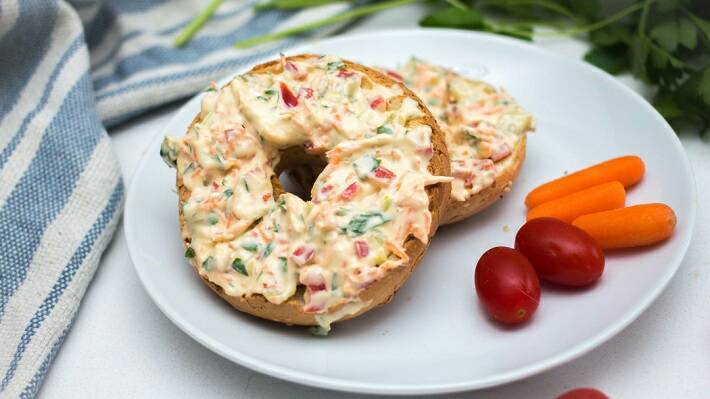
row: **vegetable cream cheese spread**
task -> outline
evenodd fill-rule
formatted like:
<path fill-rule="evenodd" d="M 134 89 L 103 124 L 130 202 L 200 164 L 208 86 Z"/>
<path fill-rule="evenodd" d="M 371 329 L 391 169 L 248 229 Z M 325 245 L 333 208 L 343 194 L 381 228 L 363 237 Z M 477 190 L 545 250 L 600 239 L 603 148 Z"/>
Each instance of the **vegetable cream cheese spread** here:
<path fill-rule="evenodd" d="M 269 302 L 280 304 L 297 294 L 297 286 L 304 285 L 303 311 L 317 315 L 316 319 L 326 331 L 332 321 L 357 312 L 365 305 L 358 297 L 362 290 L 383 277 L 387 272 L 409 262 L 403 243 L 410 235 L 423 242 L 427 242 L 432 218 L 426 186 L 451 179 L 431 175 L 427 169 L 432 155 L 431 127 L 410 121 L 425 116 L 413 99 L 406 97 L 398 85 L 387 87 L 350 68 L 337 57 L 314 57 L 289 60 L 282 57 L 279 71 L 241 74 L 223 88 L 212 88 L 203 96 L 199 119 L 182 138 L 165 138 L 160 152 L 166 162 L 177 169 L 178 180 L 190 194 L 180 204 L 184 219 L 183 236 L 189 244 L 186 255 L 202 275 L 232 296 L 263 295 Z M 281 150 L 299 145 L 309 154 L 326 154 L 328 164 L 313 185 L 309 202 L 287 192 L 274 199 L 272 180 L 279 162 Z"/>
<path fill-rule="evenodd" d="M 397 71 L 386 71 L 389 75 L 402 81 L 422 99 L 436 118 L 445 136 L 451 164 L 451 171 L 453 178 L 451 196 L 458 201 L 465 201 L 471 196 L 492 185 L 496 178 L 496 169 L 504 167 L 506 161 L 514 150 L 525 133 L 534 129 L 534 119 L 503 90 L 499 91 L 487 83 L 466 78 L 448 69 L 435 66 L 414 58 Z"/>

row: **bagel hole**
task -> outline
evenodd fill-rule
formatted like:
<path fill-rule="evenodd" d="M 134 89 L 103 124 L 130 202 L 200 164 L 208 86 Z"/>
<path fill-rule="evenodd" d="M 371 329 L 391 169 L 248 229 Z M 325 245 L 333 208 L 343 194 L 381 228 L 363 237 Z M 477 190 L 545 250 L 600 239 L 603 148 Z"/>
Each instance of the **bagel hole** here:
<path fill-rule="evenodd" d="M 281 152 L 280 161 L 275 171 L 278 176 L 282 191 L 288 192 L 297 196 L 305 201 L 311 200 L 311 190 L 318 176 L 323 170 L 327 163 L 324 154 L 314 154 L 308 153 L 301 147 L 291 147 Z"/>

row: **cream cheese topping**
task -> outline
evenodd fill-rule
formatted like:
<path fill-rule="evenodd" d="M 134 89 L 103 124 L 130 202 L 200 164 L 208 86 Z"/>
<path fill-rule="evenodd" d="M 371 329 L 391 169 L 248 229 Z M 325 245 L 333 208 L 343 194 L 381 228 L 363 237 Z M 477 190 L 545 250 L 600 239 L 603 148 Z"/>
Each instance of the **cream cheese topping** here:
<path fill-rule="evenodd" d="M 451 164 L 451 171 L 453 178 L 451 196 L 458 201 L 463 201 L 493 184 L 499 171 L 503 170 L 511 160 L 510 156 L 525 133 L 534 129 L 535 122 L 532 116 L 521 107 L 503 90 L 497 90 L 489 84 L 464 77 L 448 69 L 432 65 L 414 58 L 396 72 L 388 71 L 390 75 L 401 80 L 421 98 L 436 118 L 445 136 Z"/>
<path fill-rule="evenodd" d="M 237 77 L 222 89 L 213 88 L 203 97 L 199 122 L 193 125 L 183 138 L 165 138 L 160 153 L 170 166 L 176 167 L 178 176 L 190 196 L 181 203 L 184 220 L 183 236 L 191 243 L 186 254 L 204 277 L 223 288 L 227 295 L 239 297 L 260 294 L 272 303 L 281 304 L 295 295 L 299 284 L 306 287 L 302 300 L 304 312 L 316 314 L 321 327 L 327 330 L 332 322 L 367 305 L 359 299 L 360 292 L 392 270 L 409 261 L 403 244 L 410 235 L 425 243 L 432 225 L 426 186 L 452 180 L 431 175 L 427 169 L 432 155 L 431 127 L 410 122 L 424 115 L 413 99 L 404 96 L 401 87 L 380 85 L 335 57 L 313 57 L 295 60 L 282 58 L 279 72 L 248 73 Z M 271 179 L 279 162 L 279 150 L 302 145 L 307 153 L 326 154 L 328 164 L 313 185 L 310 202 L 287 193 L 274 199 Z"/>

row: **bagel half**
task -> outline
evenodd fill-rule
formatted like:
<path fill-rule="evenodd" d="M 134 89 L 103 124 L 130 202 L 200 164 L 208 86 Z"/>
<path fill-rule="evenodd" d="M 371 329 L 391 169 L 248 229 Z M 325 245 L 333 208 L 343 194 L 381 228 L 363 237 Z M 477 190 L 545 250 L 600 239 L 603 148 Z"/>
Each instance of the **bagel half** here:
<path fill-rule="evenodd" d="M 296 293 L 281 303 L 274 303 L 259 293 L 248 293 L 244 295 L 229 295 L 225 288 L 211 280 L 209 276 L 202 272 L 196 258 L 189 259 L 199 278 L 217 294 L 235 308 L 258 317 L 290 325 L 319 325 L 327 330 L 331 322 L 352 318 L 390 301 L 418 264 L 438 226 L 449 200 L 450 186 L 446 177 L 450 175 L 450 165 L 444 137 L 435 119 L 419 98 L 403 84 L 375 70 L 346 60 L 341 60 L 347 69 L 365 77 L 373 84 L 401 92 L 403 97 L 414 101 L 420 115 L 407 121 L 413 126 L 424 125 L 430 127 L 432 153 L 426 170 L 433 176 L 444 176 L 436 182 L 425 187 L 431 221 L 425 242 L 409 234 L 402 244 L 409 261 L 387 271 L 384 276 L 360 291 L 355 299 L 326 309 L 326 315 L 304 310 L 304 286 L 299 284 Z M 323 165 L 326 161 L 324 152 L 308 151 L 300 146 L 279 149 L 279 158 L 270 177 L 274 198 L 280 198 L 284 191 L 278 179 L 279 174 L 285 170 Z M 177 173 L 176 183 L 179 197 L 178 209 L 182 236 L 186 250 L 191 252 L 193 236 L 182 205 L 191 198 L 192 192 L 184 183 L 181 174 Z M 321 59 L 318 55 L 304 54 L 269 62 L 255 67 L 246 74 L 252 75 L 283 74 L 286 62 L 306 62 Z M 176 165 L 176 140 L 168 139 L 161 150 L 161 154 L 172 167 Z M 188 128 L 188 132 L 203 122 L 203 114 L 199 113 Z"/>
<path fill-rule="evenodd" d="M 415 92 L 428 106 L 437 119 L 445 135 L 455 180 L 452 184 L 452 193 L 441 221 L 442 225 L 453 223 L 471 216 L 494 203 L 510 191 L 523 163 L 526 151 L 526 133 L 535 129 L 535 122 L 532 116 L 515 102 L 505 91 L 499 90 L 484 82 L 468 78 L 449 69 L 432 65 L 414 58 L 397 71 L 385 70 L 388 75 L 403 82 Z M 488 171 L 472 169 L 469 163 L 473 159 L 492 168 Z M 462 180 L 472 177 L 473 182 L 470 187 L 463 187 Z M 465 166 L 457 168 L 456 162 L 465 162 Z M 472 136 L 472 139 L 461 138 Z"/>

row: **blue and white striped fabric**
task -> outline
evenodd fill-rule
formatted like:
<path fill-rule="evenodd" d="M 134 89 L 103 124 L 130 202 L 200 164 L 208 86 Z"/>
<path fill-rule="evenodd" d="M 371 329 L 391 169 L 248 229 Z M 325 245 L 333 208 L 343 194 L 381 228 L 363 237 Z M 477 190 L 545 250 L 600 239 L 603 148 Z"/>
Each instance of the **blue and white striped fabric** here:
<path fill-rule="evenodd" d="M 174 37 L 206 3 L 202 0 L 0 0 L 0 397 L 33 397 L 70 327 L 82 297 L 118 222 L 125 189 L 105 128 L 202 89 L 209 82 L 234 71 L 236 67 L 282 49 L 298 40 L 293 39 L 247 52 L 233 50 L 234 41 L 339 11 L 343 8 L 324 8 L 301 12 L 269 11 L 256 14 L 252 11 L 253 1 L 226 0 L 214 17 L 185 49 L 172 48 Z"/>

